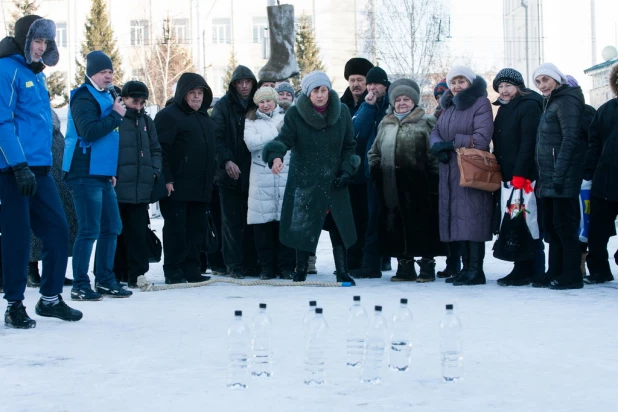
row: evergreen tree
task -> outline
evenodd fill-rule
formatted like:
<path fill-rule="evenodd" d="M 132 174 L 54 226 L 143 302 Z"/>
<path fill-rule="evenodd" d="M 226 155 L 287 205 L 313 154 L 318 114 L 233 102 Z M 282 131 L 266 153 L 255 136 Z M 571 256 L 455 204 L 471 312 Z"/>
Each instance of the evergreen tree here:
<path fill-rule="evenodd" d="M 11 14 L 11 20 L 7 24 L 7 36 L 14 36 L 14 26 L 16 21 L 23 17 L 28 15 L 35 14 L 39 7 L 39 0 L 13 0 L 13 4 L 14 8 Z"/>
<path fill-rule="evenodd" d="M 300 16 L 296 32 L 295 50 L 296 56 L 300 70 L 300 75 L 292 79 L 292 83 L 295 89 L 300 89 L 301 82 L 303 77 L 311 72 L 316 70 L 325 71 L 324 66 L 319 56 L 320 50 L 316 43 L 315 33 L 309 16 L 304 13 Z"/>
<path fill-rule="evenodd" d="M 114 69 L 114 81 L 120 84 L 123 80 L 123 72 L 121 68 L 121 58 L 116 46 L 116 41 L 114 38 L 107 9 L 107 2 L 103 0 L 92 0 L 90 12 L 86 20 L 85 27 L 85 41 L 82 43 L 80 51 L 81 57 L 76 58 L 76 65 L 75 88 L 83 83 L 85 75 L 85 67 L 86 55 L 90 52 L 96 50 L 101 50 L 111 58 Z"/>
<path fill-rule="evenodd" d="M 229 85 L 234 71 L 238 65 L 237 59 L 236 58 L 236 54 L 233 47 L 232 48 L 226 69 L 225 70 L 224 77 L 222 78 L 223 82 L 223 87 L 224 91 L 227 91 L 228 85 Z"/>
<path fill-rule="evenodd" d="M 65 79 L 61 71 L 55 71 L 50 75 L 46 77 L 46 85 L 52 101 L 52 106 L 56 108 L 65 106 L 69 101 L 69 97 L 67 93 Z M 56 103 L 53 102 L 56 100 Z"/>

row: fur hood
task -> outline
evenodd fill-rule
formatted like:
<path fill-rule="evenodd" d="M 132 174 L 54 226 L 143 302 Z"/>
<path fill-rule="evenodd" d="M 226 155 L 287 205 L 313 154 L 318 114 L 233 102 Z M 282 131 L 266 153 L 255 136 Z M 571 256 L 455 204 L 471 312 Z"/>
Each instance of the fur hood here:
<path fill-rule="evenodd" d="M 611 68 L 609 80 L 610 84 L 610 87 L 616 97 L 618 97 L 618 63 L 617 63 Z"/>
<path fill-rule="evenodd" d="M 276 106 L 273 111 L 274 114 L 271 116 L 266 115 L 261 112 L 256 108 L 255 107 L 250 109 L 247 113 L 246 118 L 247 120 L 254 121 L 260 119 L 272 119 L 273 116 L 277 113 L 284 113 L 283 109 L 279 106 Z"/>
<path fill-rule="evenodd" d="M 329 105 L 325 116 L 323 116 L 316 111 L 308 96 L 306 96 L 303 92 L 299 97 L 295 107 L 296 107 L 301 118 L 312 128 L 319 130 L 336 124 L 341 114 L 342 105 L 338 95 L 334 90 L 330 90 L 330 94 L 328 104 Z"/>
<path fill-rule="evenodd" d="M 446 110 L 450 105 L 455 105 L 456 110 L 461 111 L 467 110 L 469 108 L 474 104 L 479 97 L 487 97 L 487 83 L 481 76 L 477 75 L 477 76 L 469 87 L 461 92 L 455 97 L 450 89 L 444 93 L 440 103 L 441 107 Z"/>

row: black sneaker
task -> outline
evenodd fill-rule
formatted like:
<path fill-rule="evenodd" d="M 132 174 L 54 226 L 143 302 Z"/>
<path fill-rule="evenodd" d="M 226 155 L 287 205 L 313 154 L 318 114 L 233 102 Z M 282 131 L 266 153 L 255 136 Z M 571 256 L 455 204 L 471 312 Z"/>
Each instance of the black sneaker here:
<path fill-rule="evenodd" d="M 276 276 L 274 272 L 270 270 L 263 270 L 259 275 L 259 279 L 263 280 L 267 280 L 276 278 Z"/>
<path fill-rule="evenodd" d="M 210 276 L 201 275 L 200 273 L 200 275 L 189 277 L 186 278 L 186 279 L 188 283 L 195 283 L 204 282 L 210 280 Z"/>
<path fill-rule="evenodd" d="M 588 276 L 586 276 L 583 280 L 583 282 L 587 284 L 599 284 L 613 281 L 614 279 L 613 275 L 610 273 L 608 274 L 594 273 Z"/>
<path fill-rule="evenodd" d="M 296 273 L 292 270 L 282 270 L 280 274 L 280 278 L 286 280 L 292 280 L 294 277 L 294 273 Z"/>
<path fill-rule="evenodd" d="M 186 279 L 182 278 L 174 277 L 175 278 L 165 277 L 165 284 L 173 284 L 188 283 Z"/>
<path fill-rule="evenodd" d="M 227 268 L 224 266 L 220 267 L 211 267 L 210 270 L 211 270 L 211 274 L 216 275 L 225 276 L 227 272 Z"/>
<path fill-rule="evenodd" d="M 26 312 L 25 308 L 23 305 L 22 300 L 14 303 L 9 307 L 7 309 L 5 313 L 5 325 L 10 328 L 23 329 L 36 328 L 36 321 L 30 318 Z"/>
<path fill-rule="evenodd" d="M 134 293 L 120 286 L 117 282 L 113 282 L 107 285 L 102 285 L 97 282 L 95 285 L 96 292 L 100 293 L 102 295 L 117 298 L 128 298 Z"/>
<path fill-rule="evenodd" d="M 71 300 L 76 301 L 99 301 L 103 299 L 102 295 L 94 291 L 90 287 L 82 289 L 72 289 L 71 294 Z"/>
<path fill-rule="evenodd" d="M 60 295 L 58 295 L 59 301 L 53 304 L 45 304 L 41 298 L 35 307 L 35 313 L 40 316 L 47 317 L 52 317 L 60 319 L 66 321 L 70 321 L 74 322 L 82 319 L 83 315 L 81 311 L 70 308 L 64 301 Z"/>
<path fill-rule="evenodd" d="M 235 279 L 244 279 L 245 276 L 244 276 L 242 271 L 236 270 L 231 270 L 229 273 L 230 277 L 234 278 Z"/>

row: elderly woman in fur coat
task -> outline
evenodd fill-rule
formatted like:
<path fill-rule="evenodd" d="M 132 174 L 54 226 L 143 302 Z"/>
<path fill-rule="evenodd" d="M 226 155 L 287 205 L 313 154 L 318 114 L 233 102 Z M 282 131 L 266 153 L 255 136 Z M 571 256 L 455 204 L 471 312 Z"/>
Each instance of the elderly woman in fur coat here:
<path fill-rule="evenodd" d="M 398 269 L 391 281 L 407 281 L 428 282 L 435 280 L 435 256 L 443 253 L 438 231 L 437 195 L 438 185 L 438 160 L 430 154 L 429 136 L 436 122 L 435 116 L 427 115 L 419 105 L 419 87 L 413 80 L 399 79 L 391 84 L 389 91 L 389 100 L 392 104 L 379 126 L 376 139 L 368 154 L 370 171 L 381 199 L 380 218 L 380 241 L 385 255 L 398 257 Z M 421 271 L 418 277 L 414 265 L 416 256 L 423 258 L 417 261 Z"/>
<path fill-rule="evenodd" d="M 446 78 L 450 89 L 445 92 L 441 100 L 443 111 L 431 135 L 431 153 L 440 160 L 439 179 L 439 209 L 440 239 L 444 242 L 459 242 L 463 268 L 457 275 L 446 280 L 456 286 L 486 284 L 486 279 L 483 270 L 483 263 L 485 251 L 485 242 L 491 240 L 492 193 L 477 189 L 460 186 L 460 175 L 455 148 L 473 148 L 488 151 L 494 128 L 491 104 L 487 96 L 487 83 L 466 66 L 456 66 L 449 71 Z"/>
<path fill-rule="evenodd" d="M 260 279 L 273 279 L 279 274 L 282 279 L 292 279 L 295 263 L 295 251 L 279 242 L 279 223 L 282 205 L 287 178 L 287 168 L 275 176 L 262 157 L 262 151 L 265 145 L 277 137 L 285 115 L 277 105 L 278 94 L 273 87 L 262 87 L 256 91 L 253 100 L 257 107 L 249 111 L 246 116 L 244 135 L 244 140 L 252 156 L 252 162 L 250 172 L 247 224 L 252 226 L 254 233 L 255 246 L 262 269 Z M 289 155 L 285 155 L 284 164 L 289 166 Z"/>
<path fill-rule="evenodd" d="M 262 155 L 263 160 L 271 165 L 273 174 L 280 174 L 285 167 L 282 158 L 291 150 L 288 178 L 281 213 L 280 236 L 281 242 L 296 250 L 297 266 L 294 281 L 306 281 L 308 259 L 311 252 L 315 252 L 322 228 L 329 231 L 333 249 L 337 281 L 355 283 L 348 273 L 346 250 L 356 242 L 356 234 L 347 185 L 360 164 L 360 159 L 355 153 L 354 133 L 349 110 L 342 105 L 336 92 L 331 89 L 331 83 L 326 73 L 315 71 L 302 78 L 302 92 L 297 101 L 286 113 L 283 126 L 277 138 L 265 146 Z"/>

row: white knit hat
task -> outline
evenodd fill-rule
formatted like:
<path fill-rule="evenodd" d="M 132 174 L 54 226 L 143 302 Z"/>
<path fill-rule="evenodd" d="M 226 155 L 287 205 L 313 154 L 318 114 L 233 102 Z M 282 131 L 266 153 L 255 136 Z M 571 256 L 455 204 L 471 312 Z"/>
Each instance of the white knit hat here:
<path fill-rule="evenodd" d="M 448 73 L 446 77 L 448 85 L 450 89 L 451 80 L 455 77 L 462 76 L 468 80 L 472 85 L 473 80 L 476 79 L 476 75 L 470 67 L 464 66 L 454 66 Z"/>
<path fill-rule="evenodd" d="M 538 76 L 546 75 L 554 79 L 558 84 L 567 84 L 568 81 L 566 77 L 554 64 L 550 63 L 544 63 L 539 66 L 535 71 L 533 77 L 535 81 Z"/>

